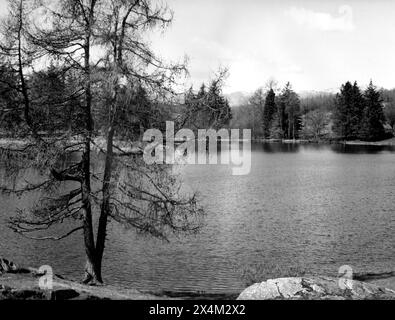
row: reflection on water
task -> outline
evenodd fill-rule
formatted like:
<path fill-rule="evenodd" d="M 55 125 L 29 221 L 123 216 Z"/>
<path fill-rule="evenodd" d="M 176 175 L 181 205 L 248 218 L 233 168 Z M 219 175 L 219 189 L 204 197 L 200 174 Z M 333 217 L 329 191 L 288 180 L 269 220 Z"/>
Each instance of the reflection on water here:
<path fill-rule="evenodd" d="M 254 151 L 262 151 L 268 153 L 284 152 L 289 153 L 296 153 L 302 151 L 308 151 L 310 150 L 314 152 L 321 150 L 325 151 L 328 150 L 338 153 L 363 154 L 372 154 L 386 152 L 395 152 L 395 146 L 364 145 L 352 144 L 317 144 L 283 143 L 256 143 L 252 145 Z"/>
<path fill-rule="evenodd" d="M 321 274 L 336 274 L 341 265 L 351 265 L 356 272 L 378 272 L 392 270 L 395 262 L 395 216 L 394 212 L 395 194 L 395 149 L 390 147 L 369 146 L 266 144 L 258 143 L 252 145 L 252 163 L 251 174 L 244 176 L 232 176 L 230 167 L 222 165 L 199 165 L 182 167 L 181 171 L 186 185 L 199 191 L 207 213 L 206 225 L 201 233 L 193 237 L 174 239 L 169 243 L 140 236 L 115 224 L 110 225 L 109 240 L 105 255 L 104 274 L 107 281 L 121 285 L 156 291 L 163 290 L 184 291 L 235 292 L 246 286 L 240 276 L 242 269 L 249 265 L 263 264 L 276 265 L 281 269 L 296 266 Z M 0 227 L 0 255 L 19 262 L 36 265 L 51 264 L 57 273 L 80 279 L 84 264 L 84 254 L 81 235 L 75 235 L 63 242 L 32 242 L 13 233 L 2 223 Z M 29 206 L 39 195 L 30 195 L 21 199 L 1 196 L 0 216 L 3 221 L 13 213 L 16 207 Z M 23 178 L 33 178 L 35 173 L 31 172 Z"/>

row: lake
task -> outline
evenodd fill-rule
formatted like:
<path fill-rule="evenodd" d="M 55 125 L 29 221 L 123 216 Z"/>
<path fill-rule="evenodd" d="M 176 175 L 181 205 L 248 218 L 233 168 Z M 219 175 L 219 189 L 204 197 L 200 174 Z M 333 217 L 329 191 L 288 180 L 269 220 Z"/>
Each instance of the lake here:
<path fill-rule="evenodd" d="M 263 270 L 277 270 L 281 273 L 293 268 L 323 275 L 337 275 L 339 267 L 349 264 L 355 272 L 371 272 L 378 273 L 395 270 L 395 147 L 326 145 L 303 145 L 254 143 L 252 147 L 252 165 L 250 175 L 232 176 L 230 167 L 222 165 L 199 165 L 182 167 L 181 171 L 185 184 L 198 191 L 207 214 L 204 227 L 198 235 L 182 238 L 172 238 L 170 243 L 141 236 L 114 223 L 110 224 L 104 264 L 104 279 L 108 283 L 150 291 L 205 292 L 210 293 L 239 292 L 247 286 L 242 272 L 261 265 Z M 82 237 L 78 234 L 60 242 L 41 242 L 25 239 L 8 229 L 4 221 L 15 212 L 16 207 L 22 208 L 36 199 L 33 195 L 20 198 L 0 196 L 0 256 L 22 264 L 37 266 L 48 264 L 54 268 L 54 272 L 75 279 L 81 279 L 85 261 Z"/>

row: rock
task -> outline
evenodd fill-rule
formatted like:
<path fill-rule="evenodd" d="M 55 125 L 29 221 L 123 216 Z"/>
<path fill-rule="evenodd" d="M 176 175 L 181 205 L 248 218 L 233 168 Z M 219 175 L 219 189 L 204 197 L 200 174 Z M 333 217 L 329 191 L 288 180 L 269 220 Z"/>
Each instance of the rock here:
<path fill-rule="evenodd" d="M 374 285 L 354 280 L 346 280 L 340 283 L 338 278 L 320 277 L 296 277 L 294 278 L 287 278 L 271 279 L 264 282 L 255 284 L 247 288 L 239 295 L 238 300 L 281 300 L 285 299 L 298 300 L 346 300 L 376 299 L 395 300 L 395 291 L 388 289 L 378 287 Z"/>
<path fill-rule="evenodd" d="M 289 281 L 280 281 L 276 283 L 276 285 L 280 294 L 281 295 L 285 298 L 291 298 L 296 295 L 303 290 L 303 287 L 302 282 L 295 278 L 290 278 Z"/>
<path fill-rule="evenodd" d="M 0 258 L 0 273 L 16 272 L 18 269 L 17 265 L 12 262 L 11 262 L 6 259 L 4 259 Z"/>
<path fill-rule="evenodd" d="M 279 296 L 279 292 L 275 282 L 272 280 L 267 280 L 269 281 L 259 284 L 255 284 L 251 286 L 242 293 L 238 298 L 242 297 L 242 299 L 249 300 L 267 300 L 274 299 Z"/>
<path fill-rule="evenodd" d="M 3 273 L 29 273 L 33 272 L 34 269 L 30 268 L 23 268 L 12 262 L 6 259 L 2 258 L 0 258 L 0 275 Z"/>

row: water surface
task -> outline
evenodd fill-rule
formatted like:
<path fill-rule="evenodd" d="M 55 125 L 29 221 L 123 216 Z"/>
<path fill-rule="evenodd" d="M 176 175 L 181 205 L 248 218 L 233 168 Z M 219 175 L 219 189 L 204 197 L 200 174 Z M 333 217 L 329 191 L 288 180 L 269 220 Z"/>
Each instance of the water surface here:
<path fill-rule="evenodd" d="M 244 176 L 232 176 L 230 166 L 198 165 L 181 168 L 185 184 L 199 192 L 207 214 L 205 226 L 200 234 L 186 238 L 174 239 L 169 243 L 138 235 L 115 224 L 110 225 L 104 264 L 104 274 L 106 282 L 152 291 L 168 290 L 173 291 L 236 292 L 246 287 L 241 272 L 247 267 L 260 265 L 287 270 L 295 266 L 319 274 L 336 274 L 341 265 L 351 265 L 355 272 L 381 272 L 394 270 L 395 260 L 395 148 L 372 146 L 337 146 L 264 144 L 253 144 L 251 174 Z M 7 228 L 3 222 L 18 208 L 23 207 L 35 200 L 38 196 L 30 196 L 21 198 L 1 196 L 0 255 L 16 261 L 36 266 L 50 264 L 57 273 L 77 279 L 81 279 L 84 262 L 84 253 L 81 236 L 77 234 L 61 242 L 40 242 L 24 239 Z"/>

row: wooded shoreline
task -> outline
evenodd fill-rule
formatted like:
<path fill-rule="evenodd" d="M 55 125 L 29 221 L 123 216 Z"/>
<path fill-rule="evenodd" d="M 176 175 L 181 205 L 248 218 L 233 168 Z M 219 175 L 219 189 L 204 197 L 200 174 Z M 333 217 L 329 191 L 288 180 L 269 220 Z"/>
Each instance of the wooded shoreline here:
<path fill-rule="evenodd" d="M 325 145 L 330 144 L 345 145 L 378 146 L 395 146 L 395 138 L 386 139 L 381 141 L 376 141 L 372 142 L 368 141 L 353 140 L 347 141 L 333 140 L 327 139 L 329 140 L 313 140 L 297 139 L 293 140 L 285 139 L 263 139 L 257 138 L 259 139 L 252 139 L 252 141 L 257 142 L 272 143 L 295 144 L 312 144 Z"/>
<path fill-rule="evenodd" d="M 326 139 L 328 140 L 318 140 L 296 139 L 295 140 L 289 139 L 274 139 L 254 138 L 250 140 L 253 142 L 274 143 L 291 144 L 312 144 L 325 145 L 330 144 L 347 145 L 384 146 L 395 146 L 395 137 L 393 138 L 387 139 L 379 141 L 365 141 L 355 140 L 345 141 Z M 29 142 L 25 140 L 0 137 L 0 147 L 8 147 L 11 145 L 21 146 Z M 135 141 L 129 144 L 134 146 Z M 127 144 L 126 142 L 123 143 Z"/>

